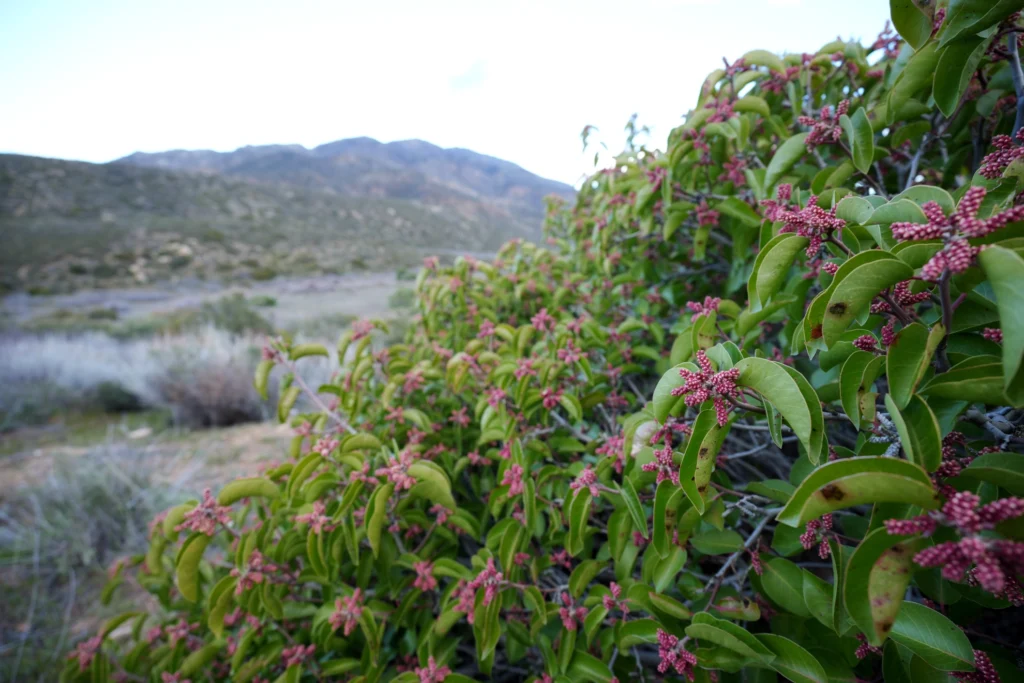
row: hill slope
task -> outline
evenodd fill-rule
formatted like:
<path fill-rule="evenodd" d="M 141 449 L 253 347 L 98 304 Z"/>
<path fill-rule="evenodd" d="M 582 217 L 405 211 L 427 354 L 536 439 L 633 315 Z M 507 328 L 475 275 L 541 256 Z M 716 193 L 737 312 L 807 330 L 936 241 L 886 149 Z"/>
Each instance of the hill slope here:
<path fill-rule="evenodd" d="M 565 184 L 541 178 L 509 162 L 463 149 L 445 149 L 420 140 L 409 140 L 385 143 L 365 137 L 335 141 L 310 149 L 297 145 L 275 145 L 243 147 L 233 152 L 220 153 L 206 150 L 191 151 L 181 150 L 153 154 L 136 153 L 112 163 L 178 170 L 201 171 L 265 181 L 282 182 L 312 189 L 328 189 L 347 196 L 409 199 L 444 205 L 475 199 L 506 210 L 509 215 L 540 219 L 543 212 L 543 197 L 551 193 L 571 197 L 573 188 Z"/>
<path fill-rule="evenodd" d="M 62 291 L 192 277 L 206 279 L 268 278 L 278 274 L 310 274 L 386 268 L 414 263 L 432 249 L 491 250 L 510 237 L 538 235 L 541 221 L 534 215 L 514 214 L 506 207 L 457 192 L 431 180 L 430 187 L 438 187 L 436 199 L 418 190 L 403 199 L 391 191 L 368 197 L 339 192 L 318 181 L 316 167 L 294 167 L 296 182 L 284 184 L 279 170 L 265 174 L 278 182 L 257 181 L 260 168 L 282 168 L 272 162 L 278 152 L 264 149 L 245 160 L 246 173 L 219 173 L 196 162 L 196 153 L 187 153 L 191 166 L 206 173 L 174 171 L 123 163 L 95 164 L 0 154 L 0 228 L 6 245 L 0 252 L 0 280 L 5 288 Z M 396 185 L 396 175 L 380 172 Z M 353 172 L 366 185 L 366 176 Z"/>

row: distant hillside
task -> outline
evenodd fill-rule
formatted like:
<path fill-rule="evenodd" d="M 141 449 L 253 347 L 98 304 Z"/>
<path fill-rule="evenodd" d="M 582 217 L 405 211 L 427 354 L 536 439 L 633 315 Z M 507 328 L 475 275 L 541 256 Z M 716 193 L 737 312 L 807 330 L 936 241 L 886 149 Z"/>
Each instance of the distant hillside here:
<path fill-rule="evenodd" d="M 490 251 L 511 237 L 537 237 L 541 227 L 541 196 L 568 186 L 539 179 L 511 164 L 460 150 L 444 150 L 421 143 L 399 143 L 397 147 L 365 141 L 345 141 L 332 152 L 278 147 L 244 148 L 234 153 L 178 152 L 130 157 L 131 163 L 94 164 L 0 154 L 0 231 L 5 245 L 0 251 L 0 284 L 7 289 L 61 291 L 184 278 L 222 279 L 267 278 L 280 274 L 310 274 L 386 268 L 415 263 L 433 249 Z M 392 150 L 377 157 L 339 152 L 351 146 Z"/>
<path fill-rule="evenodd" d="M 459 204 L 471 199 L 505 210 L 511 217 L 540 220 L 543 214 L 543 198 L 550 194 L 572 197 L 573 189 L 568 185 L 539 177 L 509 162 L 463 149 L 445 149 L 420 140 L 399 141 L 385 144 L 371 138 L 362 137 L 336 141 L 310 149 L 297 145 L 248 146 L 228 153 L 179 150 L 154 154 L 136 153 L 112 163 L 176 170 L 199 171 L 264 181 L 285 183 L 310 189 L 330 190 L 346 196 L 403 199 L 445 206 Z"/>

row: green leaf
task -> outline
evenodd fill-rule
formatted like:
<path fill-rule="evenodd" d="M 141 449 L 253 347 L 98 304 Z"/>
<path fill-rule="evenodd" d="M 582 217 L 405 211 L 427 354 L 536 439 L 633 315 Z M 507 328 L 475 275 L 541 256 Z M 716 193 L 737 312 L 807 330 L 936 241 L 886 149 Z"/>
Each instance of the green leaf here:
<path fill-rule="evenodd" d="M 882 359 L 869 352 L 857 350 L 846 359 L 842 366 L 840 374 L 840 400 L 844 411 L 855 426 L 862 427 L 861 400 L 877 376 L 877 368 Z M 865 416 L 865 421 L 873 422 L 874 414 Z"/>
<path fill-rule="evenodd" d="M 622 484 L 620 491 L 624 502 L 635 525 L 645 539 L 649 538 L 648 526 L 646 517 L 632 481 L 629 477 L 623 477 Z"/>
<path fill-rule="evenodd" d="M 917 203 L 907 198 L 894 199 L 876 208 L 868 219 L 861 224 L 868 225 L 873 224 L 888 225 L 898 222 L 908 222 L 922 224 L 928 223 L 927 217 Z"/>
<path fill-rule="evenodd" d="M 600 683 L 609 683 L 614 676 L 606 663 L 581 650 L 576 650 L 566 673 L 572 680 L 593 681 Z"/>
<path fill-rule="evenodd" d="M 771 663 L 775 658 L 771 648 L 760 641 L 745 629 L 727 620 L 717 618 L 707 612 L 701 612 L 693 615 L 692 622 L 685 630 L 688 636 L 726 648 L 743 656 L 762 661 L 766 664 Z"/>
<path fill-rule="evenodd" d="M 665 557 L 671 553 L 671 531 L 675 526 L 675 516 L 682 493 L 682 489 L 674 485 L 671 481 L 666 479 L 661 482 L 656 489 L 654 506 L 652 543 L 660 556 Z"/>
<path fill-rule="evenodd" d="M 813 617 L 829 629 L 833 628 L 833 617 L 832 586 L 828 583 L 806 570 L 802 570 L 803 574 L 803 581 L 802 585 L 804 602 Z"/>
<path fill-rule="evenodd" d="M 887 394 L 885 400 L 887 408 L 900 436 L 902 447 L 908 459 L 930 472 L 936 471 L 942 460 L 942 436 L 938 420 L 929 406 L 920 396 L 914 395 L 906 408 L 901 411 Z"/>
<path fill-rule="evenodd" d="M 809 401 L 799 380 L 789 373 L 784 365 L 763 358 L 749 357 L 742 360 L 734 367 L 741 372 L 736 385 L 752 388 L 776 407 L 808 453 L 815 458 L 820 451 L 824 434 L 816 429 L 819 420 L 824 423 L 820 404 L 817 400 Z M 813 395 L 813 389 L 806 387 Z"/>
<path fill-rule="evenodd" d="M 278 403 L 277 416 L 280 423 L 286 422 L 296 401 L 300 394 L 300 388 L 296 386 L 291 386 L 281 392 Z"/>
<path fill-rule="evenodd" d="M 394 488 L 394 483 L 388 482 L 377 487 L 374 491 L 368 504 L 364 522 L 367 538 L 370 544 L 374 557 L 378 555 L 380 548 L 380 541 L 382 530 L 387 519 L 387 502 Z"/>
<path fill-rule="evenodd" d="M 988 41 L 974 36 L 969 36 L 940 48 L 940 54 L 934 77 L 933 94 L 937 106 L 946 117 L 952 117 L 956 110 L 984 54 Z"/>
<path fill-rule="evenodd" d="M 946 372 L 937 375 L 920 389 L 920 393 L 935 397 L 996 405 L 1005 404 L 1009 398 L 1004 394 L 1003 367 L 995 357 L 982 357 L 969 358 L 959 363 Z"/>
<path fill-rule="evenodd" d="M 748 282 L 748 297 L 751 303 L 763 307 L 783 286 L 787 274 L 793 266 L 797 255 L 808 246 L 809 240 L 791 233 L 783 233 L 771 239 L 758 255 Z"/>
<path fill-rule="evenodd" d="M 686 383 L 679 374 L 679 370 L 684 368 L 694 372 L 698 369 L 695 364 L 688 362 L 683 362 L 664 373 L 655 388 L 652 400 L 655 419 L 663 425 L 668 418 L 674 406 L 682 401 L 682 397 L 672 396 L 672 390 L 682 386 Z"/>
<path fill-rule="evenodd" d="M 570 594 L 575 598 L 581 597 L 594 577 L 600 572 L 604 565 L 596 560 L 585 560 L 575 568 L 570 576 L 568 584 Z"/>
<path fill-rule="evenodd" d="M 419 460 L 412 463 L 408 468 L 408 474 L 419 482 L 413 489 L 428 499 L 453 511 L 457 506 L 451 492 L 451 484 L 445 471 L 433 462 L 425 460 Z"/>
<path fill-rule="evenodd" d="M 570 499 L 568 515 L 569 521 L 569 532 L 566 544 L 566 548 L 570 554 L 575 557 L 583 550 L 587 525 L 589 520 L 591 505 L 591 494 L 583 489 L 574 494 Z"/>
<path fill-rule="evenodd" d="M 851 272 L 832 289 L 825 312 L 822 330 L 823 339 L 826 347 L 831 347 L 854 319 L 867 312 L 872 301 L 882 290 L 914 276 L 913 269 L 896 257 L 887 254 L 885 258 L 862 265 Z"/>
<path fill-rule="evenodd" d="M 1009 453 L 995 452 L 982 454 L 976 458 L 961 472 L 962 476 L 989 482 L 997 485 L 1018 496 L 1024 496 L 1024 455 L 1016 453 Z"/>
<path fill-rule="evenodd" d="M 671 585 L 677 578 L 687 559 L 687 552 L 677 546 L 672 546 L 671 552 L 668 556 L 661 559 L 655 568 L 651 578 L 656 592 L 662 592 Z"/>
<path fill-rule="evenodd" d="M 1024 320 L 1024 289 L 1021 285 L 1021 279 L 1024 272 L 1024 258 L 1018 253 L 997 245 L 983 249 L 978 258 L 995 293 L 1003 336 L 1003 349 L 1002 358 L 1005 392 L 1015 407 L 1024 406 Z"/>
<path fill-rule="evenodd" d="M 706 555 L 721 555 L 730 553 L 740 550 L 743 546 L 743 538 L 735 531 L 731 529 L 718 530 L 714 529 L 709 529 L 690 538 L 690 544 L 697 550 Z"/>
<path fill-rule="evenodd" d="M 972 645 L 959 627 L 942 614 L 918 603 L 906 602 L 901 609 L 890 634 L 893 640 L 918 655 L 932 666 L 943 671 L 974 671 L 974 657 Z"/>
<path fill-rule="evenodd" d="M 828 683 L 829 679 L 820 662 L 804 648 L 789 639 L 778 635 L 766 633 L 756 634 L 757 639 L 771 650 L 775 657 L 770 666 L 794 683 Z"/>
<path fill-rule="evenodd" d="M 773 53 L 765 50 L 753 50 L 748 52 L 741 57 L 741 61 L 745 64 L 751 66 L 763 66 L 779 73 L 786 73 L 786 65 L 779 56 Z"/>
<path fill-rule="evenodd" d="M 268 396 L 267 391 L 269 376 L 274 366 L 274 362 L 270 360 L 263 360 L 258 363 L 255 371 L 254 380 L 254 387 L 263 400 L 267 400 Z"/>
<path fill-rule="evenodd" d="M 197 650 L 190 653 L 182 662 L 178 670 L 183 677 L 188 677 L 202 672 L 224 646 L 223 642 L 219 641 L 205 645 Z"/>
<path fill-rule="evenodd" d="M 329 357 L 329 353 L 324 345 L 316 343 L 305 343 L 292 346 L 289 353 L 291 360 L 295 361 L 308 356 L 318 356 Z"/>
<path fill-rule="evenodd" d="M 766 171 L 764 184 L 766 189 L 775 185 L 806 153 L 805 139 L 808 133 L 801 133 L 791 137 L 781 144 L 771 160 Z"/>
<path fill-rule="evenodd" d="M 874 159 L 874 133 L 863 106 L 857 110 L 852 117 L 846 115 L 840 116 L 840 123 L 847 136 L 848 145 L 851 151 L 854 166 L 863 173 L 868 172 Z"/>
<path fill-rule="evenodd" d="M 922 544 L 919 540 L 890 536 L 882 526 L 869 534 L 853 552 L 846 569 L 844 592 L 844 602 L 849 615 L 873 645 L 881 645 L 891 630 L 902 605 L 905 591 L 910 582 L 912 573 L 912 557 Z"/>
<path fill-rule="evenodd" d="M 199 567 L 204 551 L 211 541 L 211 537 L 200 533 L 193 533 L 186 539 L 181 548 L 176 559 L 176 582 L 179 590 L 183 597 L 190 602 L 196 602 L 199 597 Z"/>
<path fill-rule="evenodd" d="M 654 619 L 642 618 L 629 621 L 621 625 L 618 634 L 618 646 L 621 651 L 626 651 L 637 645 L 657 643 L 657 632 L 661 626 Z"/>
<path fill-rule="evenodd" d="M 739 112 L 750 112 L 759 114 L 765 118 L 771 117 L 771 111 L 769 105 L 763 98 L 753 95 L 749 95 L 738 99 L 733 104 L 733 110 Z"/>
<path fill-rule="evenodd" d="M 886 362 L 886 370 L 890 395 L 894 403 L 901 409 L 905 408 L 929 368 L 934 352 L 946 332 L 940 322 L 931 330 L 919 323 L 912 323 L 900 331 L 887 349 Z"/>
<path fill-rule="evenodd" d="M 263 477 L 253 477 L 255 478 L 240 479 L 229 483 L 220 491 L 217 501 L 219 505 L 228 506 L 244 498 L 260 497 L 274 499 L 280 495 L 280 489 L 277 484 Z"/>
<path fill-rule="evenodd" d="M 702 493 L 698 488 L 696 482 L 697 467 L 704 441 L 713 428 L 717 426 L 717 418 L 714 409 L 705 409 L 700 412 L 691 426 L 691 434 L 687 442 L 687 446 L 682 458 L 680 469 L 680 485 L 690 502 L 699 513 L 703 514 L 705 507 L 705 503 Z"/>
<path fill-rule="evenodd" d="M 898 502 L 919 505 L 927 509 L 938 508 L 938 500 L 928 475 L 920 466 L 901 460 L 883 457 L 853 457 L 826 463 L 810 474 L 800 485 L 789 502 L 778 516 L 779 522 L 798 527 L 829 512 L 862 504 L 881 502 Z"/>
<path fill-rule="evenodd" d="M 939 56 L 936 42 L 929 42 L 913 55 L 899 74 L 889 93 L 887 104 L 887 122 L 891 124 L 899 118 L 898 114 L 909 101 L 920 93 L 920 100 L 926 100 L 932 84 Z"/>
<path fill-rule="evenodd" d="M 340 447 L 340 453 L 344 455 L 353 452 L 363 450 L 370 450 L 375 451 L 380 449 L 382 445 L 380 441 L 376 436 L 365 432 L 361 432 L 356 434 L 350 435 L 343 440 Z"/>
<path fill-rule="evenodd" d="M 1016 11 L 1024 9 L 1024 4 L 1019 0 L 951 0 L 941 40 L 941 45 L 945 45 L 960 38 L 979 33 L 999 23 Z"/>
<path fill-rule="evenodd" d="M 774 602 L 787 611 L 798 616 L 807 617 L 811 614 L 804 600 L 803 579 L 803 571 L 794 563 L 784 558 L 774 557 L 762 562 L 763 570 L 760 580 L 765 592 Z"/>
<path fill-rule="evenodd" d="M 894 27 L 900 35 L 916 50 L 926 43 L 932 34 L 932 18 L 924 14 L 912 0 L 890 0 L 890 13 Z"/>
<path fill-rule="evenodd" d="M 837 217 L 849 223 L 860 225 L 864 225 L 870 219 L 876 208 L 867 200 L 862 197 L 850 196 L 841 200 L 836 207 L 837 211 Z"/>

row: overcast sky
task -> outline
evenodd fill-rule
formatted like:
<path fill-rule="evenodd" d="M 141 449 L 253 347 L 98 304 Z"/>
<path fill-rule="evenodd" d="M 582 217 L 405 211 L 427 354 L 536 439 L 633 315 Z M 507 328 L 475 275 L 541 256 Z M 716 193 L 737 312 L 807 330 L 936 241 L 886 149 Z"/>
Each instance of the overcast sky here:
<path fill-rule="evenodd" d="M 226 151 L 248 144 L 295 143 L 312 146 L 342 138 L 367 135 L 384 141 L 418 138 L 446 147 L 463 147 L 512 161 L 536 173 L 574 184 L 592 165 L 582 153 L 578 134 L 586 123 L 598 126 L 600 138 L 617 151 L 621 146 L 623 125 L 634 111 L 651 129 L 656 147 L 692 105 L 706 73 L 753 48 L 795 52 L 814 51 L 838 35 L 872 41 L 889 15 L 887 0 L 509 0 L 312 1 L 305 0 L 0 0 L 0 151 L 103 162 L 134 152 L 205 148 Z"/>

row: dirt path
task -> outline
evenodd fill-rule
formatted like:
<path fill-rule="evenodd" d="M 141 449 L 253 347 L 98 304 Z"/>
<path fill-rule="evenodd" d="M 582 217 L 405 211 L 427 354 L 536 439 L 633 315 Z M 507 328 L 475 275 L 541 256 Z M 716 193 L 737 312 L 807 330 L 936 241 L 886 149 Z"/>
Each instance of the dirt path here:
<path fill-rule="evenodd" d="M 355 316 L 368 316 L 387 310 L 388 297 L 403 284 L 397 281 L 394 272 L 386 273 L 363 273 L 307 277 L 284 277 L 243 286 L 231 286 L 192 279 L 146 287 L 79 291 L 71 294 L 48 296 L 32 296 L 25 293 L 10 294 L 2 299 L 2 309 L 18 323 L 61 309 L 79 311 L 100 308 L 115 309 L 121 319 L 156 315 L 182 309 L 197 308 L 207 301 L 215 300 L 233 292 L 239 292 L 248 297 L 266 295 L 278 299 L 275 316 L 280 318 L 279 323 L 284 324 L 307 317 L 318 309 Z"/>

